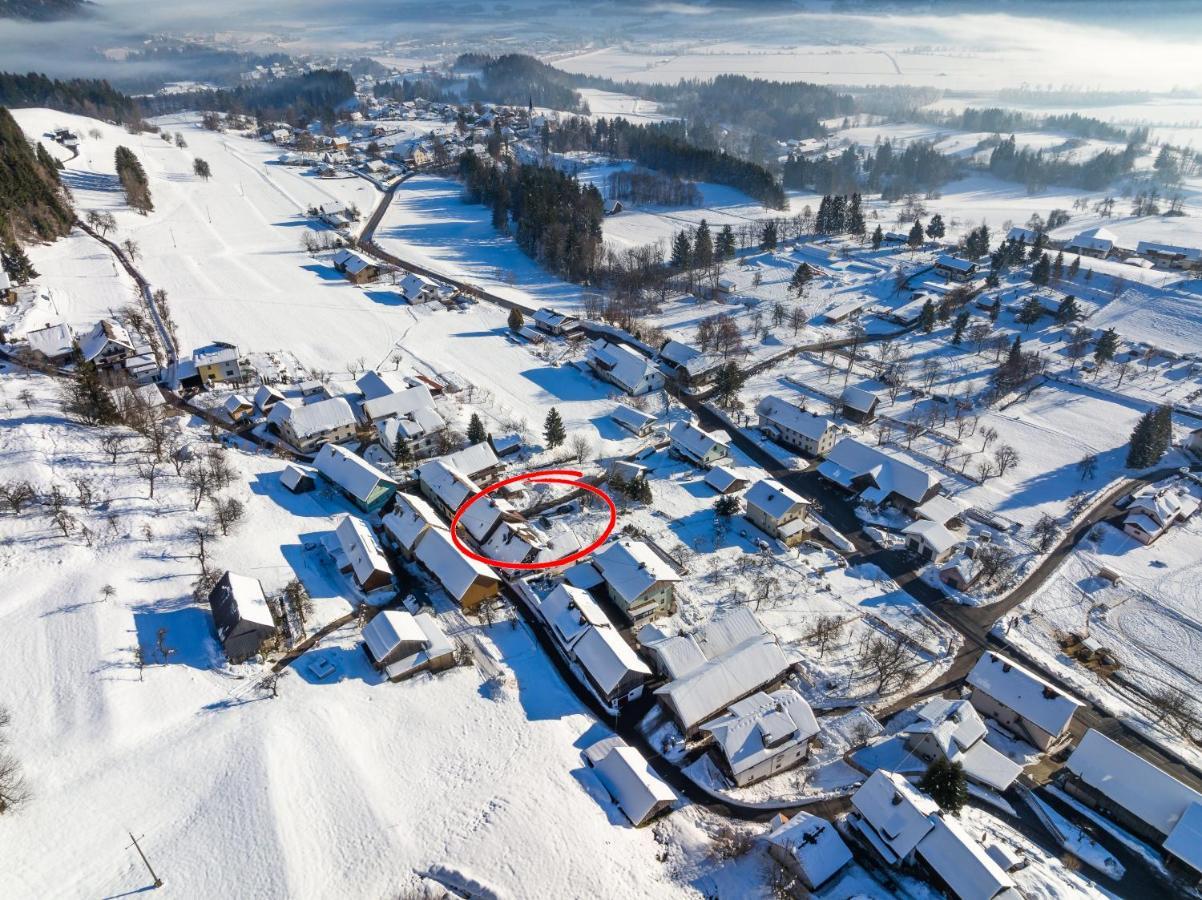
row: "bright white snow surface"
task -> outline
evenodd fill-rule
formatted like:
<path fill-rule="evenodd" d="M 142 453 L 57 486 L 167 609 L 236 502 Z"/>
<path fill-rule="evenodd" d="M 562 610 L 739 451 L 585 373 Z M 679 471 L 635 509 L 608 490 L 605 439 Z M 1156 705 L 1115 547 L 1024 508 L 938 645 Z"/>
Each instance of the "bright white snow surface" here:
<path fill-rule="evenodd" d="M 98 448 L 100 432 L 63 421 L 49 379 L 3 374 L 0 385 L 13 407 L 0 430 L 0 458 L 7 480 L 28 479 L 43 491 L 59 483 L 78 526 L 65 540 L 43 511 L 0 517 L 0 568 L 6 587 L 0 600 L 0 685 L 13 717 L 9 748 L 23 762 L 34 799 L 16 814 L 0 817 L 0 845 L 9 864 L 0 867 L 0 897 L 97 897 L 136 891 L 149 883 L 125 832 L 132 828 L 164 881 L 165 897 L 407 896 L 418 874 L 442 866 L 509 896 L 682 896 L 703 865 L 706 884 L 722 884 L 731 868 L 705 864 L 700 812 L 686 809 L 661 826 L 674 835 L 673 863 L 659 863 L 655 831 L 630 829 L 578 755 L 606 731 L 588 715 L 525 630 L 499 624 L 491 635 L 516 686 L 489 691 L 477 669 L 460 668 L 397 685 L 386 683 L 367 663 L 352 623 L 295 664 L 274 700 L 255 687 L 266 668 L 254 662 L 230 668 L 221 657 L 207 608 L 187 598 L 198 567 L 184 530 L 197 519 L 182 479 L 166 466 L 150 501 L 145 482 L 134 473 L 132 447 L 112 466 Z M 209 548 L 216 565 L 260 579 L 269 593 L 299 575 L 315 599 L 311 630 L 349 611 L 352 603 L 316 540 L 348 506 L 327 489 L 296 497 L 279 486 L 280 460 L 226 450 L 237 475 L 229 492 L 247 505 L 247 521 Z M 79 507 L 71 478 L 87 477 L 107 506 Z M 437 594 L 441 620 L 454 632 L 466 625 Z M 319 656 L 334 666 L 335 673 L 319 680 L 307 668 Z M 130 648 L 142 645 L 148 664 L 140 679 Z M 187 435 L 200 445 L 204 431 L 191 425 Z M 29 406 L 15 397 L 26 388 L 33 393 Z"/>

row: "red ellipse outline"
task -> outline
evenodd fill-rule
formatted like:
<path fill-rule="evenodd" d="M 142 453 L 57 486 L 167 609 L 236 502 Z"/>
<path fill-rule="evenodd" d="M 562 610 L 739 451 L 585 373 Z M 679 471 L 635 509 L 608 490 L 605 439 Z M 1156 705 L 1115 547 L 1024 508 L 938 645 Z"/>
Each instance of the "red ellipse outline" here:
<path fill-rule="evenodd" d="M 450 527 L 451 541 L 462 554 L 477 561 L 497 568 L 521 570 L 540 570 L 568 564 L 584 558 L 598 548 L 610 536 L 616 525 L 617 512 L 615 503 L 609 495 L 598 487 L 582 481 L 550 476 L 564 476 L 583 477 L 583 472 L 575 470 L 539 470 L 503 479 L 485 488 L 464 501 L 453 516 Z M 609 508 L 609 522 L 598 538 L 586 547 L 560 559 L 546 562 L 516 563 L 495 560 L 476 553 L 464 545 L 457 534 L 457 527 L 462 516 L 473 503 L 507 485 L 525 481 L 541 483 L 570 485 L 589 492 L 601 498 Z"/>

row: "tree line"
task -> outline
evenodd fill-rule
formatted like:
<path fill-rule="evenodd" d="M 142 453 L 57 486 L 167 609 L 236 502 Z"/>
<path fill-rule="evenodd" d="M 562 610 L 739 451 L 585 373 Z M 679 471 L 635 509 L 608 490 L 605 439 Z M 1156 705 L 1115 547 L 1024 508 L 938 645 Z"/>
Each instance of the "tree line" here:
<path fill-rule="evenodd" d="M 491 207 L 493 226 L 501 230 L 513 229 L 516 242 L 525 253 L 555 274 L 575 282 L 590 282 L 596 277 L 603 251 L 602 224 L 604 209 L 600 192 L 593 186 L 583 186 L 574 178 L 554 168 L 516 163 L 498 163 L 469 151 L 460 156 L 459 169 L 468 199 Z"/>
<path fill-rule="evenodd" d="M 119 146 L 115 152 L 115 165 L 117 176 L 125 192 L 128 204 L 144 216 L 154 209 L 145 170 L 135 154 L 125 146 Z"/>
<path fill-rule="evenodd" d="M 81 78 L 64 80 L 54 79 L 39 73 L 20 74 L 0 71 L 0 104 L 9 108 L 44 107 L 68 113 L 121 123 L 140 121 L 142 114 L 137 102 L 114 87 L 106 80 Z"/>
<path fill-rule="evenodd" d="M 575 77 L 525 54 L 506 54 L 498 56 L 468 52 L 458 57 L 455 63 L 455 70 L 479 70 L 480 76 L 469 76 L 463 93 L 468 101 L 489 101 L 507 105 L 524 106 L 529 103 L 558 110 L 586 113 L 590 110 L 573 85 Z"/>
<path fill-rule="evenodd" d="M 1091 190 L 1100 190 L 1131 170 L 1138 154 L 1138 145 L 1131 141 L 1122 151 L 1104 150 L 1088 159 L 1078 162 L 1027 147 L 1019 148 L 1013 134 L 996 145 L 989 157 L 988 167 L 990 173 L 1000 178 L 1025 184 L 1029 190 L 1039 190 L 1052 185 L 1062 185 Z"/>
<path fill-rule="evenodd" d="M 52 240 L 69 233 L 74 217 L 67 193 L 60 183 L 57 166 L 44 147 L 31 148 L 21 128 L 6 108 L 0 106 L 0 241 L 6 256 L 15 257 L 19 241 L 26 239 Z"/>
<path fill-rule="evenodd" d="M 230 89 L 193 91 L 145 98 L 142 102 L 146 112 L 156 115 L 185 110 L 200 109 L 244 115 L 249 114 L 261 120 L 280 121 L 295 125 L 314 119 L 335 120 L 337 108 L 356 95 L 353 77 L 347 71 L 321 69 L 299 75 L 242 85 Z"/>
<path fill-rule="evenodd" d="M 963 167 L 957 160 L 939 152 L 929 141 L 914 141 L 898 152 L 888 139 L 873 151 L 861 153 L 856 147 L 849 147 L 836 157 L 809 159 L 791 153 L 783 165 L 782 180 L 786 189 L 848 194 L 861 190 L 880 193 L 885 200 L 895 200 L 912 193 L 929 193 L 960 176 Z"/>

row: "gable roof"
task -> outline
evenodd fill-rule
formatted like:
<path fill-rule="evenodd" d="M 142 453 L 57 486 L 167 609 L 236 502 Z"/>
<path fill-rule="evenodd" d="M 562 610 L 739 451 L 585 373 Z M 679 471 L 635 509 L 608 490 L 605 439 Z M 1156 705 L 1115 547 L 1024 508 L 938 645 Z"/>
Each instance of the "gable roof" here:
<path fill-rule="evenodd" d="M 757 406 L 757 413 L 771 423 L 800 434 L 815 441 L 819 439 L 835 426 L 834 419 L 804 410 L 779 397 L 770 395 L 763 398 Z"/>
<path fill-rule="evenodd" d="M 931 818 L 938 810 L 937 804 L 928 796 L 920 792 L 900 775 L 883 769 L 876 769 L 851 798 L 852 805 L 872 828 L 873 834 L 866 833 L 876 848 L 892 864 L 908 856 L 932 828 Z"/>
<path fill-rule="evenodd" d="M 227 571 L 210 592 L 209 603 L 219 637 L 223 642 L 228 635 L 242 620 L 274 628 L 274 622 L 261 584 L 257 579 Z"/>
<path fill-rule="evenodd" d="M 364 401 L 362 407 L 364 413 L 371 421 L 394 416 L 404 415 L 420 408 L 433 406 L 433 398 L 428 388 L 424 385 L 418 385 Z"/>
<path fill-rule="evenodd" d="M 399 285 L 402 293 L 408 298 L 413 298 L 432 290 L 437 292 L 438 286 L 431 280 L 417 273 L 409 272 L 405 276 L 401 281 Z"/>
<path fill-rule="evenodd" d="M 741 697 L 782 678 L 789 667 L 783 653 L 773 637 L 762 635 L 748 640 L 718 658 L 709 660 L 686 675 L 657 689 L 656 693 L 670 706 L 686 731 L 697 726 Z"/>
<path fill-rule="evenodd" d="M 681 580 L 676 571 L 643 541 L 624 538 L 610 544 L 594 556 L 593 563 L 612 590 L 629 606 L 639 599 L 642 595 L 659 581 L 677 582 Z"/>
<path fill-rule="evenodd" d="M 1189 865 L 1196 871 L 1202 873 L 1202 803 L 1194 802 L 1186 809 L 1162 846 L 1166 851 Z"/>
<path fill-rule="evenodd" d="M 285 415 L 290 428 L 297 438 L 304 439 L 321 432 L 356 424 L 357 420 L 348 401 L 341 396 L 310 404 L 294 407 Z"/>
<path fill-rule="evenodd" d="M 383 517 L 382 524 L 399 545 L 411 552 L 429 528 L 444 528 L 443 522 L 431 506 L 422 497 L 397 492 L 393 509 Z"/>
<path fill-rule="evenodd" d="M 704 458 L 708 453 L 717 447 L 722 447 L 728 454 L 729 448 L 727 442 L 717 438 L 712 434 L 701 429 L 694 424 L 682 421 L 674 424 L 669 432 L 672 443 L 680 450 L 686 454 L 696 459 Z"/>
<path fill-rule="evenodd" d="M 911 523 L 901 530 L 903 535 L 916 535 L 937 554 L 941 554 L 954 548 L 960 543 L 960 539 L 942 524 L 926 519 L 920 519 Z"/>
<path fill-rule="evenodd" d="M 977 263 L 949 255 L 940 255 L 936 262 L 936 266 L 960 272 L 969 273 L 975 270 Z"/>
<path fill-rule="evenodd" d="M 737 775 L 790 748 L 815 736 L 819 731 L 817 720 L 805 699 L 790 686 L 770 693 L 758 692 L 731 705 L 724 714 L 702 725 L 702 729 L 711 733 L 733 772 Z"/>
<path fill-rule="evenodd" d="M 1091 728 L 1070 756 L 1065 766 L 1085 783 L 1110 799 L 1163 835 L 1170 835 L 1192 804 L 1202 803 L 1202 794 Z"/>
<path fill-rule="evenodd" d="M 746 483 L 746 479 L 729 468 L 722 465 L 715 465 L 706 471 L 704 479 L 705 483 L 721 493 L 726 493 L 732 489 L 741 482 Z"/>
<path fill-rule="evenodd" d="M 31 349 L 42 354 L 48 358 L 53 358 L 70 354 L 73 348 L 74 332 L 70 325 L 66 323 L 61 323 L 26 332 L 25 337 Z M 0 285 L 1 290 L 5 285 Z"/>
<path fill-rule="evenodd" d="M 427 462 L 418 467 L 417 472 L 420 481 L 445 505 L 452 510 L 457 510 L 465 500 L 479 492 L 479 488 L 472 480 L 442 459 L 436 459 Z"/>
<path fill-rule="evenodd" d="M 365 270 L 376 267 L 376 264 L 361 254 L 353 250 L 342 248 L 333 256 L 332 261 L 335 266 L 343 269 L 350 274 L 358 274 Z"/>
<path fill-rule="evenodd" d="M 286 400 L 284 396 L 279 390 L 272 386 L 264 384 L 257 389 L 254 398 L 254 404 L 261 412 L 266 412 L 280 401 Z"/>
<path fill-rule="evenodd" d="M 372 400 L 405 390 L 409 386 L 403 377 L 397 372 L 380 372 L 373 370 L 367 370 L 355 381 L 365 400 Z"/>
<path fill-rule="evenodd" d="M 391 570 L 371 531 L 363 521 L 351 516 L 343 516 L 335 530 L 341 548 L 352 568 L 356 579 L 360 584 L 365 583 L 376 571 L 391 574 Z"/>
<path fill-rule="evenodd" d="M 778 520 L 799 505 L 808 507 L 810 502 L 774 479 L 761 479 L 750 488 L 743 497 L 748 508 L 757 508 L 773 520 Z"/>
<path fill-rule="evenodd" d="M 451 454 L 445 458 L 450 465 L 470 478 L 474 477 L 484 471 L 498 465 L 498 459 L 491 445 L 486 441 L 482 441 Z"/>
<path fill-rule="evenodd" d="M 454 545 L 448 532 L 440 529 L 430 529 L 417 546 L 416 557 L 437 579 L 440 583 L 455 600 L 461 601 L 480 577 L 496 583 L 498 579 L 496 572 L 488 566 L 462 554 Z"/>
<path fill-rule="evenodd" d="M 594 368 L 604 372 L 622 387 L 630 391 L 636 388 L 651 374 L 658 374 L 648 359 L 624 345 L 611 343 L 600 337 L 588 349 L 588 360 Z"/>
<path fill-rule="evenodd" d="M 570 647 L 592 626 L 607 627 L 611 624 L 608 618 L 589 592 L 566 584 L 561 583 L 542 600 L 539 606 L 539 610 L 545 620 L 549 623 L 566 647 Z"/>
<path fill-rule="evenodd" d="M 869 413 L 879 401 L 879 397 L 875 393 L 859 387 L 850 385 L 844 388 L 840 398 L 840 403 L 862 413 Z"/>
<path fill-rule="evenodd" d="M 607 696 L 616 690 L 627 676 L 634 674 L 650 677 L 651 671 L 635 652 L 622 638 L 618 632 L 606 623 L 603 627 L 594 626 L 587 628 L 575 645 L 573 652 L 580 663 Z"/>
<path fill-rule="evenodd" d="M 661 803 L 675 803 L 677 799 L 675 792 L 653 772 L 640 753 L 628 745 L 612 746 L 593 766 L 602 783 L 626 816 L 635 826 L 642 825 Z"/>
<path fill-rule="evenodd" d="M 950 816 L 935 815 L 930 818 L 931 829 L 917 845 L 917 852 L 960 900 L 990 900 L 1006 889 L 1014 887 L 1014 881 L 992 858 L 977 841 L 970 836 L 959 822 Z"/>
<path fill-rule="evenodd" d="M 867 499 L 883 501 L 893 492 L 914 503 L 923 502 L 931 490 L 938 485 L 939 479 L 935 473 L 883 450 L 869 446 L 851 437 L 845 437 L 832 448 L 827 457 L 817 468 L 820 473 L 841 485 L 850 486 L 852 481 L 865 475 L 870 476 L 876 487 L 862 492 Z"/>
<path fill-rule="evenodd" d="M 801 811 L 772 831 L 765 840 L 790 854 L 796 861 L 810 883 L 815 886 L 820 886 L 854 858 L 833 824 L 826 820 L 808 813 Z"/>
<path fill-rule="evenodd" d="M 324 444 L 316 457 L 314 465 L 321 474 L 361 502 L 369 503 L 379 487 L 396 488 L 398 484 L 369 462 L 340 446 L 332 444 Z"/>
<path fill-rule="evenodd" d="M 644 428 L 657 422 L 655 417 L 623 404 L 618 404 L 610 414 L 611 419 L 636 434 Z"/>
<path fill-rule="evenodd" d="M 425 643 L 425 635 L 414 616 L 407 611 L 386 609 L 377 613 L 363 629 L 362 634 L 373 658 L 378 661 L 384 658 L 402 642 L 415 643 Z"/>
<path fill-rule="evenodd" d="M 85 361 L 90 361 L 96 358 L 110 342 L 121 346 L 132 352 L 135 348 L 127 330 L 121 324 L 109 319 L 100 319 L 80 342 L 80 353 Z"/>
<path fill-rule="evenodd" d="M 1027 669 L 993 651 L 986 651 L 965 679 L 969 685 L 979 689 L 1052 736 L 1060 735 L 1068 725 L 1081 702 L 1065 694 L 1048 682 Z"/>

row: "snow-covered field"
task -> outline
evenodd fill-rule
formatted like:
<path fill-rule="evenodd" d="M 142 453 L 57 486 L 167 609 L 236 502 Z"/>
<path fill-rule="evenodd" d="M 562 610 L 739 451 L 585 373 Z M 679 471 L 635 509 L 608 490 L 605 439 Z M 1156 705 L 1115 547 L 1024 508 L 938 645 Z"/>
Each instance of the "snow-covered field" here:
<path fill-rule="evenodd" d="M 1092 537 L 1077 548 L 1041 590 L 1018 609 L 1005 638 L 1039 659 L 1084 694 L 1197 764 L 1202 758 L 1196 747 L 1185 741 L 1139 695 L 1113 679 L 1105 680 L 1069 657 L 1056 641 L 1056 631 L 1087 635 L 1112 651 L 1122 667 L 1118 674 L 1150 694 L 1172 687 L 1196 698 L 1202 688 L 1202 601 L 1198 590 L 1202 583 L 1202 524 L 1196 516 L 1146 547 L 1109 525 L 1098 525 Z M 1097 574 L 1103 566 L 1121 575 L 1121 583 L 1114 586 Z M 1202 495 L 1202 487 L 1194 486 L 1195 495 Z"/>

